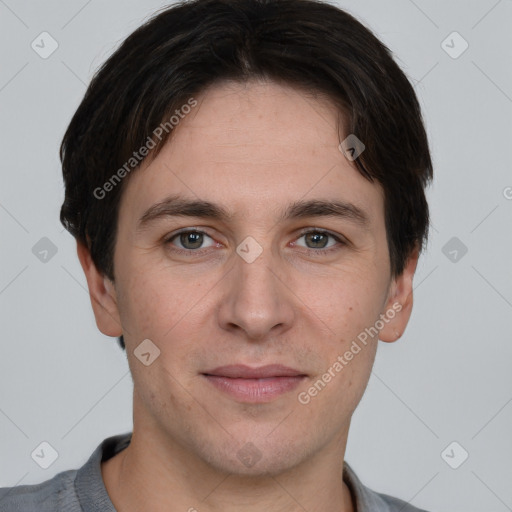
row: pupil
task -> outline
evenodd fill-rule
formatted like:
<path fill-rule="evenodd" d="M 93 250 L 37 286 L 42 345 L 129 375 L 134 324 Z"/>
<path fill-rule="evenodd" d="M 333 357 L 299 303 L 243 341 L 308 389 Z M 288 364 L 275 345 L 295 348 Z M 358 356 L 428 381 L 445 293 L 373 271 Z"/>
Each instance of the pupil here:
<path fill-rule="evenodd" d="M 321 247 L 321 248 L 325 247 L 327 238 L 325 234 L 319 233 L 314 233 L 316 234 L 311 234 L 306 236 L 306 238 L 310 237 L 310 241 L 312 239 L 313 246 L 316 248 Z M 320 245 L 316 245 L 314 244 L 319 244 Z M 321 242 L 323 241 L 324 243 Z"/>
<path fill-rule="evenodd" d="M 198 233 L 183 233 L 180 237 L 180 241 L 184 247 L 191 249 L 198 248 L 202 245 L 202 234 Z"/>

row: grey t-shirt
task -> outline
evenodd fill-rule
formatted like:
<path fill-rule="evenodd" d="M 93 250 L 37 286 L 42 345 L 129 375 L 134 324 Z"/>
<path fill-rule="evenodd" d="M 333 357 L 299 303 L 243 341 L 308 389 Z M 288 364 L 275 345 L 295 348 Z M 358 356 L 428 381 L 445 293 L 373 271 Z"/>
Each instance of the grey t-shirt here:
<path fill-rule="evenodd" d="M 131 439 L 131 433 L 125 433 L 107 438 L 98 446 L 84 465 L 77 470 L 68 470 L 59 473 L 52 478 L 39 484 L 0 488 L 0 512 L 116 512 L 107 492 L 101 474 L 101 461 L 107 460 L 128 446 Z M 351 491 L 356 512 L 427 512 L 424 510 L 416 508 L 401 500 L 384 494 L 374 492 L 362 484 L 351 467 L 344 461 L 343 479 Z"/>

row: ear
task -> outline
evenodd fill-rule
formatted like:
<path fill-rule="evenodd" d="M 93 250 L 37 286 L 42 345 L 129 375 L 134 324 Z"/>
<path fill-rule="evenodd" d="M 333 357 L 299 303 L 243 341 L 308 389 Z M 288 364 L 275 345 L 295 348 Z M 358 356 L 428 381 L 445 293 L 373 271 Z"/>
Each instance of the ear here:
<path fill-rule="evenodd" d="M 381 315 L 384 325 L 379 334 L 379 339 L 385 342 L 393 342 L 399 339 L 402 335 L 407 325 L 412 311 L 413 303 L 413 278 L 417 265 L 420 251 L 416 248 L 411 254 L 406 263 L 404 270 L 400 276 L 394 278 L 391 283 L 385 307 Z"/>
<path fill-rule="evenodd" d="M 112 281 L 98 271 L 91 257 L 89 249 L 80 242 L 77 241 L 77 254 L 86 277 L 88 285 L 91 302 L 98 328 L 105 335 L 113 337 L 120 337 L 123 333 L 117 303 L 117 299 L 114 285 Z"/>

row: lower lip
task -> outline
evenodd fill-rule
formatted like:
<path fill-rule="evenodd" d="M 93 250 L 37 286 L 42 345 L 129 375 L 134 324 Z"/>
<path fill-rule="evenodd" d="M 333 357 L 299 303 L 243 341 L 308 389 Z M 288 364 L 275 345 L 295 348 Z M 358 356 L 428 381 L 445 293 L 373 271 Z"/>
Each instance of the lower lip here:
<path fill-rule="evenodd" d="M 284 393 L 294 390 L 302 381 L 306 377 L 302 376 L 275 377 L 260 379 L 230 378 L 226 377 L 209 375 L 204 375 L 208 381 L 218 389 L 224 392 L 239 401 L 254 403 L 261 403 L 266 402 Z"/>

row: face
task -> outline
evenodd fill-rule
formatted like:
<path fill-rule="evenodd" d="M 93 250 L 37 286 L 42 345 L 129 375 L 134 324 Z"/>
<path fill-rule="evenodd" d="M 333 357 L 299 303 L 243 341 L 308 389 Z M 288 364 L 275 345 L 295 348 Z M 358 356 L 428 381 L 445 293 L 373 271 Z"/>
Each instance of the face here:
<path fill-rule="evenodd" d="M 215 85 L 196 98 L 199 104 L 176 127 L 172 138 L 155 160 L 137 170 L 127 181 L 120 206 L 114 262 L 115 285 L 95 273 L 94 267 L 83 265 L 98 300 L 93 304 L 99 328 L 112 337 L 123 333 L 134 384 L 134 430 L 144 430 L 172 449 L 221 470 L 242 474 L 278 473 L 345 445 L 351 416 L 367 385 L 379 337 L 360 335 L 376 325 L 383 341 L 394 341 L 404 330 L 411 307 L 410 285 L 415 264 L 410 264 L 402 276 L 392 280 L 384 220 L 384 197 L 379 185 L 365 180 L 340 150 L 335 112 L 329 101 L 275 83 L 251 82 L 246 84 L 226 83 Z M 282 370 L 269 371 L 268 380 L 235 378 L 215 369 L 227 365 L 245 365 L 251 368 L 281 364 L 296 371 L 285 377 Z M 147 338 L 160 350 L 159 356 L 146 367 L 133 353 Z M 183 202 L 199 202 L 210 205 L 187 205 Z M 180 201 L 179 215 L 172 209 Z"/>

